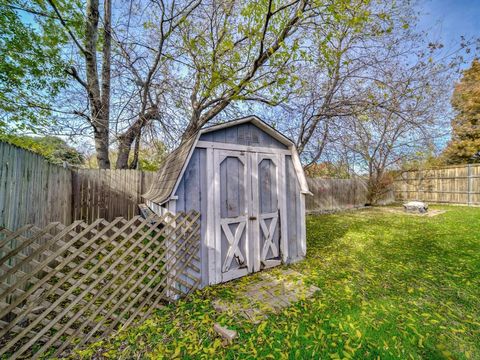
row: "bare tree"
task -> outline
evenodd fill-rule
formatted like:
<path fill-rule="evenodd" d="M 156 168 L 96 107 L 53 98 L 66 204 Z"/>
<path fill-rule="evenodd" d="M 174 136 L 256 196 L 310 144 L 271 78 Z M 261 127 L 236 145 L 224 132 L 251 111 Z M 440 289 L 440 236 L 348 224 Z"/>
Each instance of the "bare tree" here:
<path fill-rule="evenodd" d="M 223 2 L 207 1 L 202 4 L 200 14 L 182 30 L 182 50 L 186 53 L 185 62 L 189 70 L 184 83 L 185 89 L 189 96 L 189 120 L 182 137 L 186 139 L 193 135 L 204 125 L 215 117 L 235 101 L 248 101 L 275 102 L 274 96 L 275 88 L 287 85 L 295 57 L 298 39 L 291 38 L 302 22 L 315 15 L 313 2 L 308 0 L 295 0 L 282 5 L 271 0 L 264 3 L 253 4 L 236 1 Z"/>
<path fill-rule="evenodd" d="M 377 68 L 389 62 L 392 57 L 398 56 L 406 49 L 399 49 L 391 38 L 392 29 L 400 28 L 406 23 L 396 14 L 399 10 L 394 3 L 374 3 L 358 0 L 328 16 L 322 15 L 326 26 L 320 27 L 316 24 L 304 27 L 303 31 L 315 34 L 310 45 L 306 47 L 307 59 L 298 74 L 301 85 L 300 90 L 285 107 L 292 121 L 289 131 L 296 140 L 296 145 L 304 161 L 306 167 L 316 163 L 328 150 L 328 146 L 337 140 L 338 135 L 332 131 L 339 119 L 352 114 L 367 101 L 360 86 L 375 79 Z M 391 42 L 389 48 L 384 47 L 387 41 Z"/>
<path fill-rule="evenodd" d="M 169 68 L 177 55 L 169 41 L 178 39 L 175 33 L 180 25 L 187 19 L 200 4 L 200 0 L 187 1 L 183 3 L 170 3 L 160 0 L 150 4 L 149 10 L 153 16 L 143 20 L 151 29 L 140 34 L 130 34 L 127 30 L 122 38 L 120 31 L 115 39 L 120 52 L 118 67 L 124 69 L 126 73 L 130 75 L 133 83 L 126 87 L 127 91 L 135 93 L 131 101 L 133 109 L 133 121 L 127 123 L 127 127 L 118 136 L 118 155 L 115 168 L 137 168 L 138 158 L 142 129 L 153 120 L 163 121 L 160 112 L 162 106 L 163 96 L 167 91 L 174 89 L 174 82 L 168 78 L 173 74 L 169 72 Z M 135 144 L 133 160 L 128 164 L 131 148 L 135 140 Z M 129 8 L 129 16 L 133 16 Z"/>
<path fill-rule="evenodd" d="M 415 16 L 408 2 L 386 3 L 371 3 L 355 1 L 339 15 L 333 17 L 338 21 L 323 19 L 333 31 L 323 32 L 321 27 L 309 48 L 307 46 L 308 57 L 302 70 L 298 74 L 302 87 L 281 110 L 291 119 L 291 125 L 286 128 L 296 140 L 305 168 L 322 161 L 349 163 L 352 172 L 369 176 L 370 202 L 375 202 L 383 189 L 388 169 L 422 149 L 430 148 L 436 139 L 444 134 L 441 129 L 444 125 L 442 114 L 447 113 L 449 91 L 446 86 L 456 73 L 460 59 L 455 49 L 452 53 L 445 52 L 440 44 L 427 44 L 422 35 L 414 30 Z"/>
<path fill-rule="evenodd" d="M 375 204 L 384 193 L 390 182 L 388 170 L 421 152 L 429 151 L 438 139 L 445 135 L 443 129 L 445 125 L 440 116 L 446 112 L 445 94 L 449 94 L 446 85 L 452 73 L 446 70 L 444 66 L 419 62 L 416 66 L 410 67 L 406 64 L 399 62 L 381 70 L 377 76 L 377 81 L 372 83 L 368 88 L 363 88 L 364 95 L 368 100 L 368 106 L 364 106 L 356 113 L 343 118 L 337 131 L 342 134 L 337 144 L 339 150 L 344 152 L 344 156 L 349 158 L 351 166 L 359 173 L 367 175 L 368 179 L 368 201 Z"/>
<path fill-rule="evenodd" d="M 112 28 L 112 15 L 111 0 L 103 0 L 103 18 L 100 19 L 100 5 L 98 0 L 88 0 L 85 9 L 85 26 L 82 38 L 77 35 L 78 31 L 70 27 L 53 1 L 49 0 L 51 7 L 76 46 L 79 55 L 77 63 L 67 71 L 86 93 L 88 98 L 88 106 L 79 106 L 85 110 L 73 112 L 91 125 L 94 135 L 97 161 L 100 168 L 109 168 L 109 147 L 112 139 L 118 146 L 117 168 L 136 167 L 142 130 L 151 120 L 160 118 L 159 110 L 163 89 L 167 82 L 165 70 L 174 57 L 168 42 L 174 35 L 177 29 L 199 5 L 202 0 L 187 0 L 178 2 L 160 1 L 131 1 L 130 6 L 117 8 L 115 26 Z M 129 164 L 130 150 L 135 141 L 135 153 L 133 161 Z M 96 51 L 101 48 L 101 57 Z M 99 41 L 99 31 L 103 33 Z M 99 63 L 102 70 L 98 73 Z"/>
<path fill-rule="evenodd" d="M 361 129 L 351 123 L 366 116 L 370 119 L 393 118 L 386 123 L 396 122 L 407 109 L 400 104 L 416 101 L 415 95 L 426 101 L 429 76 L 435 77 L 446 69 L 436 69 L 428 60 L 430 52 L 419 53 L 425 49 L 420 36 L 409 28 L 409 22 L 415 22 L 407 2 L 381 3 L 364 0 L 338 1 L 292 0 L 288 2 L 267 1 L 255 2 L 204 0 L 132 0 L 111 10 L 110 0 L 87 0 L 82 30 L 57 9 L 53 0 L 48 0 L 56 18 L 71 38 L 74 49 L 71 56 L 72 67 L 68 71 L 74 82 L 65 92 L 57 113 L 64 123 L 56 128 L 75 135 L 93 132 L 98 163 L 101 168 L 109 168 L 109 148 L 117 148 L 116 168 L 136 168 L 143 136 L 148 133 L 160 141 L 174 144 L 195 134 L 207 123 L 221 119 L 228 113 L 244 113 L 249 106 L 268 107 L 259 109 L 275 118 L 275 125 L 280 129 L 289 132 L 295 140 L 305 165 L 315 164 L 326 157 L 345 156 L 336 150 L 352 148 L 344 129 Z"/>
<path fill-rule="evenodd" d="M 87 0 L 85 9 L 86 13 L 84 25 L 84 37 L 83 41 L 77 36 L 73 28 L 69 26 L 59 10 L 56 6 L 53 0 L 48 1 L 58 19 L 63 26 L 75 45 L 85 64 L 85 80 L 80 74 L 77 68 L 74 66 L 67 70 L 68 74 L 84 89 L 88 96 L 89 108 L 89 113 L 84 113 L 78 114 L 88 121 L 93 130 L 98 164 L 101 168 L 110 168 L 109 153 L 109 122 L 111 70 L 110 67 L 111 53 L 111 19 L 112 15 L 111 0 L 104 0 L 103 5 L 103 34 L 101 71 L 99 74 L 99 60 L 97 54 L 97 49 L 99 46 L 99 32 L 100 6 L 98 0 Z"/>

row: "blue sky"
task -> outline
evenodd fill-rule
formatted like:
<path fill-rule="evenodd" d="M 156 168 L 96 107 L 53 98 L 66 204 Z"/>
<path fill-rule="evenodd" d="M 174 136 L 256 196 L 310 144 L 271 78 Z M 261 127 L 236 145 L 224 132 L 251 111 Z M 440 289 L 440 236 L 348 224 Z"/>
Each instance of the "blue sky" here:
<path fill-rule="evenodd" d="M 417 29 L 426 32 L 429 41 L 436 42 L 440 42 L 445 45 L 446 53 L 458 48 L 463 34 L 467 40 L 477 39 L 480 38 L 480 0 L 418 0 L 416 8 L 419 11 Z M 465 54 L 465 62 L 461 68 L 468 68 L 473 58 L 480 55 L 473 47 L 471 54 Z M 451 135 L 449 134 L 437 140 L 437 145 L 441 148 L 445 146 Z M 446 114 L 447 120 L 451 117 L 452 113 Z"/>
<path fill-rule="evenodd" d="M 417 9 L 420 11 L 418 29 L 428 32 L 429 40 L 440 41 L 447 47 L 454 47 L 459 44 L 461 34 L 468 38 L 480 38 L 480 0 L 418 0 Z"/>

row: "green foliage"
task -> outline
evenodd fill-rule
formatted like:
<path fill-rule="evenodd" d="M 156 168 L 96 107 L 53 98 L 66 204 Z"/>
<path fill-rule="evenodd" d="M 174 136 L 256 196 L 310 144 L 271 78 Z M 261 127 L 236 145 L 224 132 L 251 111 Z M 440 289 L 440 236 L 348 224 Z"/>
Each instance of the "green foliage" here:
<path fill-rule="evenodd" d="M 167 150 L 165 146 L 162 142 L 158 141 L 151 140 L 149 144 L 145 144 L 140 148 L 138 166 L 138 170 L 151 171 L 155 171 L 159 170 L 160 165 L 164 159 L 167 154 Z"/>
<path fill-rule="evenodd" d="M 452 120 L 452 139 L 444 153 L 445 162 L 449 164 L 468 163 L 480 163 L 480 62 L 477 58 L 473 62 L 470 68 L 464 71 L 463 76 L 458 84 L 456 85 L 452 100 L 452 105 L 457 113 L 456 117 Z"/>
<path fill-rule="evenodd" d="M 66 76 L 65 71 L 67 64 L 61 57 L 61 46 L 68 42 L 64 32 L 60 30 L 59 23 L 52 19 L 53 15 L 48 12 L 45 0 L 26 1 L 20 0 L 0 0 L 0 128 L 34 130 L 38 127 L 47 123 L 48 116 L 51 112 L 50 107 L 53 97 L 65 86 Z M 69 8 L 70 1 L 55 1 L 61 9 Z M 43 15 L 32 15 L 33 11 Z"/>
<path fill-rule="evenodd" d="M 233 94 L 233 100 L 243 100 L 262 97 L 271 103 L 281 103 L 297 85 L 301 61 L 309 59 L 310 55 L 306 49 L 311 44 L 311 40 L 292 35 L 280 43 L 276 50 L 276 41 L 295 13 L 296 6 L 284 7 L 284 1 L 273 1 L 270 8 L 272 15 L 265 27 L 265 21 L 271 1 L 263 0 L 262 1 L 209 3 L 201 10 L 208 14 L 185 22 L 182 31 L 182 46 L 192 57 L 192 68 L 196 69 L 197 84 L 199 99 L 209 99 L 224 95 L 228 88 Z M 312 2 L 302 17 L 310 16 L 314 13 L 322 13 L 323 18 L 338 22 L 352 22 L 359 31 L 368 17 L 368 13 L 357 11 L 352 15 L 351 10 L 356 9 L 360 3 L 365 4 L 366 0 L 345 1 L 341 0 L 327 5 L 322 2 Z M 334 62 L 335 50 L 328 47 L 328 38 L 323 35 L 324 41 L 320 46 L 326 61 Z M 254 71 L 257 65 L 255 60 L 262 51 L 266 51 L 269 55 L 265 64 Z M 316 31 L 312 31 L 312 38 L 319 36 Z M 343 16 L 347 11 L 349 16 Z M 291 32 L 295 34 L 295 27 Z"/>
<path fill-rule="evenodd" d="M 35 137 L 16 135 L 4 134 L 0 134 L 0 140 L 34 152 L 43 156 L 49 161 L 56 164 L 63 164 L 63 162 L 73 165 L 81 165 L 84 161 L 83 155 L 73 148 L 67 145 L 65 141 L 59 138 L 53 136 Z"/>
<path fill-rule="evenodd" d="M 418 151 L 410 156 L 410 158 L 406 158 L 402 159 L 400 166 L 400 170 L 406 171 L 413 170 L 433 168 L 438 167 L 444 165 L 444 159 L 436 154 L 433 145 L 421 151 Z"/>
<path fill-rule="evenodd" d="M 161 141 L 151 140 L 142 142 L 139 153 L 138 158 L 138 170 L 149 171 L 155 171 L 159 170 L 161 164 L 167 154 L 167 150 L 165 146 Z M 92 154 L 86 158 L 85 163 L 86 168 L 98 168 L 98 163 L 95 154 Z M 116 161 L 119 153 L 115 150 L 109 152 L 109 156 L 111 163 L 116 163 Z M 130 164 L 133 160 L 134 155 L 132 150 L 129 155 L 129 162 Z"/>
<path fill-rule="evenodd" d="M 480 226 L 480 209 L 457 207 L 442 207 L 447 213 L 432 218 L 393 214 L 376 209 L 307 218 L 307 259 L 290 267 L 307 276 L 309 283 L 321 288 L 312 298 L 298 302 L 276 314 L 272 314 L 256 325 L 234 314 L 216 313 L 212 305 L 212 299 L 220 297 L 234 302 L 246 284 L 258 277 L 253 275 L 225 284 L 204 289 L 185 300 L 161 310 L 142 325 L 130 328 L 107 340 L 98 342 L 78 353 L 72 358 L 157 359 L 161 358 L 246 359 L 261 358 L 290 359 L 480 359 L 480 234 L 477 230 Z M 215 321 L 238 331 L 240 337 L 231 345 L 224 345 L 212 329 Z M 283 268 L 267 270 L 279 275 Z"/>

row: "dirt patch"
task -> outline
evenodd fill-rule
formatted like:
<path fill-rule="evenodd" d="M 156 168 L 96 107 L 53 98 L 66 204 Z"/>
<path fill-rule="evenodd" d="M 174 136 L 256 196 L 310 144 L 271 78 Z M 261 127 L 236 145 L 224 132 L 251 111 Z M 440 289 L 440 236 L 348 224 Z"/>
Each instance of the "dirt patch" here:
<path fill-rule="evenodd" d="M 433 210 L 429 209 L 426 213 L 417 213 L 407 212 L 402 208 L 382 207 L 384 208 L 376 208 L 379 210 L 383 212 L 399 214 L 404 215 L 414 216 L 427 217 L 432 217 L 446 213 L 446 210 Z"/>
<path fill-rule="evenodd" d="M 297 272 L 289 269 L 282 271 L 280 275 L 274 275 L 264 272 L 259 275 L 259 280 L 248 285 L 237 292 L 236 299 L 224 300 L 226 299 L 218 299 L 214 301 L 214 307 L 217 312 L 227 312 L 233 314 L 238 314 L 247 319 L 255 323 L 259 323 L 269 313 L 274 313 L 300 300 L 311 297 L 319 288 L 312 286 L 307 286 L 304 282 L 304 276 Z"/>

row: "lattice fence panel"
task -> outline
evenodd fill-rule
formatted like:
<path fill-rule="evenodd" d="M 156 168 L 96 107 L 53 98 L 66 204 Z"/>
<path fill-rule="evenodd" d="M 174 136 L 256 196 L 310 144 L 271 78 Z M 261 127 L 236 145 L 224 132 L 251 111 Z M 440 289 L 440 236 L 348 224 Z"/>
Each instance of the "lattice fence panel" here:
<path fill-rule="evenodd" d="M 110 222 L 98 219 L 90 224 L 77 221 L 68 226 L 53 222 L 43 228 L 27 225 L 14 232 L 0 227 L 0 357 L 17 358 L 37 358 L 48 351 L 57 356 L 101 338 L 122 327 L 143 321 L 165 302 L 186 295 L 198 287 L 200 280 L 200 270 L 192 263 L 199 260 L 200 230 L 199 213 L 193 211 L 188 213 L 168 214 L 162 217 L 155 216 L 145 219 L 137 216 L 129 220 L 117 218 Z"/>

